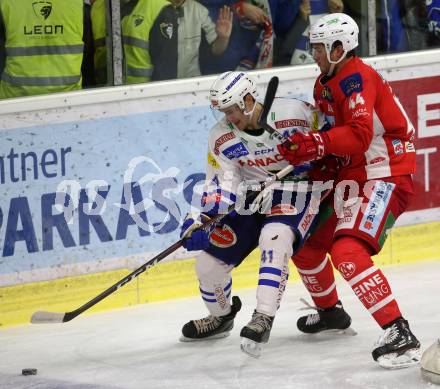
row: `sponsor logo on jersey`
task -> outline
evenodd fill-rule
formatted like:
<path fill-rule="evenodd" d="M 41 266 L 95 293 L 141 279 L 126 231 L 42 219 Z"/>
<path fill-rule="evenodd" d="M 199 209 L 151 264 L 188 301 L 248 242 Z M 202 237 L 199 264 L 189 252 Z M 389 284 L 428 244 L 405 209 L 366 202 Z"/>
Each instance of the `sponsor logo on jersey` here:
<path fill-rule="evenodd" d="M 364 215 L 361 221 L 359 229 L 373 237 L 375 237 L 379 228 L 386 210 L 395 186 L 395 184 L 381 181 L 377 181 L 373 188 L 371 196 L 365 210 Z"/>
<path fill-rule="evenodd" d="M 404 153 L 404 147 L 402 141 L 399 139 L 394 139 L 392 140 L 392 144 L 394 151 L 395 155 L 399 155 Z"/>
<path fill-rule="evenodd" d="M 276 154 L 276 155 L 272 157 L 260 158 L 254 160 L 250 159 L 244 160 L 245 161 L 241 160 L 238 161 L 240 165 L 240 166 L 259 167 L 265 167 L 279 162 L 284 160 L 283 156 L 279 154 Z"/>
<path fill-rule="evenodd" d="M 308 128 L 310 127 L 308 122 L 306 121 L 308 120 L 298 119 L 283 119 L 285 120 L 276 121 L 274 122 L 276 129 L 292 127 L 304 127 Z"/>
<path fill-rule="evenodd" d="M 303 238 L 305 238 L 308 233 L 314 219 L 315 219 L 316 213 L 313 213 L 314 207 L 309 205 L 298 225 L 298 230 Z"/>
<path fill-rule="evenodd" d="M 214 152 L 215 155 L 219 155 L 219 150 L 220 146 L 227 142 L 227 141 L 231 140 L 235 138 L 235 134 L 233 132 L 229 132 L 223 135 L 215 141 Z"/>
<path fill-rule="evenodd" d="M 331 127 L 335 126 L 335 116 L 329 115 L 326 114 L 325 116 L 325 120 L 329 123 Z"/>
<path fill-rule="evenodd" d="M 311 127 L 312 131 L 318 131 L 319 129 L 319 118 L 318 113 L 317 111 L 313 111 L 312 114 L 312 125 Z"/>
<path fill-rule="evenodd" d="M 222 152 L 229 160 L 241 158 L 240 157 L 248 155 L 249 153 L 245 146 L 242 142 L 235 144 L 223 150 Z"/>
<path fill-rule="evenodd" d="M 340 217 L 338 217 L 337 224 L 338 225 L 345 223 L 349 223 L 352 221 L 353 215 L 352 209 L 351 206 L 343 206 L 342 209 L 342 216 Z"/>
<path fill-rule="evenodd" d="M 219 169 L 220 167 L 220 166 L 214 157 L 209 151 L 208 153 L 207 160 L 209 165 L 210 165 L 215 169 Z"/>
<path fill-rule="evenodd" d="M 415 147 L 413 143 L 409 141 L 405 142 L 405 151 L 408 152 L 415 152 Z"/>
<path fill-rule="evenodd" d="M 210 235 L 210 243 L 215 246 L 221 248 L 227 248 L 233 246 L 237 241 L 237 236 L 230 226 L 226 225 L 218 226 L 214 229 Z"/>
<path fill-rule="evenodd" d="M 352 110 L 356 108 L 357 105 L 363 105 L 365 104 L 365 100 L 364 99 L 360 93 L 357 94 L 357 95 L 350 98 L 348 102 L 349 108 L 350 109 Z"/>
<path fill-rule="evenodd" d="M 385 157 L 377 157 L 373 159 L 368 162 L 368 165 L 376 164 L 380 163 L 385 160 Z"/>
<path fill-rule="evenodd" d="M 268 149 L 263 149 L 255 150 L 254 153 L 256 155 L 268 154 L 272 152 L 274 152 L 274 148 L 270 148 Z"/>
<path fill-rule="evenodd" d="M 361 92 L 363 89 L 363 82 L 362 77 L 360 73 L 355 73 L 340 81 L 339 85 L 346 97 L 350 97 L 354 92 Z"/>
<path fill-rule="evenodd" d="M 333 102 L 334 100 L 331 89 L 327 86 L 324 86 L 324 87 L 321 92 L 321 97 L 326 100 L 330 102 Z"/>
<path fill-rule="evenodd" d="M 352 117 L 353 119 L 361 116 L 369 116 L 369 113 L 366 108 L 360 108 L 353 112 L 352 113 Z"/>
<path fill-rule="evenodd" d="M 297 215 L 298 211 L 293 205 L 289 204 L 279 204 L 273 207 L 272 207 L 268 215 L 266 216 L 273 216 L 292 215 Z"/>
<path fill-rule="evenodd" d="M 354 273 L 356 271 L 356 267 L 354 263 L 350 262 L 341 262 L 343 263 L 339 264 L 338 269 L 339 271 L 345 279 L 347 279 L 351 277 Z"/>

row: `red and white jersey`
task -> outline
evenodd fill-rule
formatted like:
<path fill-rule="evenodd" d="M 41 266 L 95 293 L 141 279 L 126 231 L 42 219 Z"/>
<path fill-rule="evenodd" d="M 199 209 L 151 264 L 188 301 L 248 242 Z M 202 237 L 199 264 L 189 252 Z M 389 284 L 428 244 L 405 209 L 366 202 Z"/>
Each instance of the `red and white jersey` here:
<path fill-rule="evenodd" d="M 271 136 L 268 132 L 263 130 L 249 131 L 243 131 L 238 129 L 224 117 L 211 130 L 209 135 L 205 191 L 202 201 L 202 205 L 214 202 L 218 204 L 222 203 L 226 206 L 235 202 L 239 185 L 246 181 L 253 180 L 260 183 L 290 164 L 278 152 L 277 145 L 282 143 Z M 285 137 L 292 135 L 296 130 L 305 132 L 322 128 L 325 122 L 324 115 L 309 104 L 300 100 L 288 98 L 276 98 L 268 115 L 268 123 Z M 311 167 L 310 162 L 294 168 L 294 178 L 306 179 L 306 173 Z"/>
<path fill-rule="evenodd" d="M 349 163 L 340 170 L 338 180 L 350 179 L 361 181 L 377 178 L 383 178 L 411 174 L 415 172 L 415 148 L 413 142 L 415 131 L 413 126 L 388 83 L 371 67 L 355 56 L 348 61 L 340 71 L 328 81 L 325 75 L 321 75 L 315 83 L 314 96 L 317 107 L 326 115 L 327 120 L 334 128 L 327 132 L 330 142 L 327 151 L 339 156 L 349 156 Z"/>

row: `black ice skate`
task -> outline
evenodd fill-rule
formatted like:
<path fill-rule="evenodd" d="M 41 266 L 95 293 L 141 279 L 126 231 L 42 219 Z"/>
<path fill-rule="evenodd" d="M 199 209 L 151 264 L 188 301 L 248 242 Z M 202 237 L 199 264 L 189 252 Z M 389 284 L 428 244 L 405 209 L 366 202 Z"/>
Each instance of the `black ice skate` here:
<path fill-rule="evenodd" d="M 226 315 L 217 317 L 210 315 L 204 318 L 196 320 L 192 320 L 184 325 L 182 329 L 182 336 L 179 341 L 186 342 L 216 339 L 229 336 L 234 324 L 234 319 L 237 313 L 241 308 L 241 302 L 238 296 L 233 296 L 232 301 L 231 312 Z"/>
<path fill-rule="evenodd" d="M 341 302 L 339 300 L 333 307 L 327 308 L 322 308 L 314 307 L 307 303 L 305 300 L 301 299 L 309 308 L 316 309 L 318 313 L 300 317 L 297 322 L 297 328 L 302 332 L 309 334 L 313 334 L 323 332 L 338 332 L 350 335 L 356 335 L 357 333 L 350 327 L 351 323 L 351 318 L 344 309 Z"/>
<path fill-rule="evenodd" d="M 252 318 L 248 324 L 244 327 L 242 329 L 240 333 L 241 338 L 241 347 L 242 351 L 243 351 L 251 356 L 256 358 L 260 357 L 262 348 L 261 345 L 268 342 L 274 318 L 265 314 L 260 313 L 255 310 L 253 314 Z"/>
<path fill-rule="evenodd" d="M 419 364 L 421 358 L 420 343 L 409 328 L 408 322 L 402 318 L 398 318 L 385 327 L 385 332 L 376 343 L 375 348 L 372 353 L 373 359 L 378 362 L 381 367 L 389 369 L 395 369 L 407 367 Z"/>

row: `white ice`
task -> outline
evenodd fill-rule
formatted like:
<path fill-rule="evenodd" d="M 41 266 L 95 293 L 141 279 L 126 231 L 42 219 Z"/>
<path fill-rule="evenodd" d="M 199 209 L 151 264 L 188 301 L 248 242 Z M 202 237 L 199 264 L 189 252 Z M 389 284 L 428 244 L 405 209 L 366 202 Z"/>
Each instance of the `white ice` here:
<path fill-rule="evenodd" d="M 345 283 L 338 278 L 338 286 L 343 303 L 353 319 L 353 327 L 359 332 L 355 337 L 322 335 L 308 336 L 299 333 L 295 324 L 298 317 L 305 312 L 297 310 L 302 306 L 298 299 L 307 295 L 301 283 L 290 283 L 276 318 L 270 339 L 260 359 L 253 359 L 240 352 L 239 330 L 250 319 L 255 303 L 255 289 L 237 291 L 243 302 L 243 309 L 239 312 L 232 335 L 227 338 L 206 342 L 182 343 L 178 341 L 181 327 L 186 321 L 204 316 L 206 311 L 200 298 L 190 298 L 150 304 L 110 312 L 80 316 L 68 323 L 19 326 L 0 330 L 0 388 L 100 389 L 123 388 L 223 389 L 292 388 L 298 389 L 313 388 L 339 389 L 350 388 L 410 389 L 425 388 L 434 389 L 434 385 L 423 381 L 418 367 L 390 371 L 380 368 L 371 358 L 372 345 L 382 332 Z M 424 349 L 428 347 L 440 336 L 440 260 L 384 268 L 403 312 Z M 22 368 L 38 368 L 38 376 L 21 376 Z"/>

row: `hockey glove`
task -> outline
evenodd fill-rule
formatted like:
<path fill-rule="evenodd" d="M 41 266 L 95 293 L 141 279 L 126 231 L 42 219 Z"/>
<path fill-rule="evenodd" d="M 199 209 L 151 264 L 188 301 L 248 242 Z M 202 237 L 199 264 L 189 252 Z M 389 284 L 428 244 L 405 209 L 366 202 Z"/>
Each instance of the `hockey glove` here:
<path fill-rule="evenodd" d="M 336 156 L 332 154 L 330 154 L 321 159 L 312 163 L 312 168 L 308 172 L 309 178 L 313 181 L 328 181 L 336 179 L 340 170 L 342 166 L 342 162 L 341 158 Z"/>
<path fill-rule="evenodd" d="M 204 222 L 211 220 L 208 216 L 202 213 L 197 215 L 189 213 L 187 214 L 183 223 L 181 229 L 180 237 L 184 239 L 182 246 L 189 251 L 202 250 L 209 248 L 209 236 L 211 232 L 214 227 L 214 224 L 209 232 L 205 230 L 200 228 Z"/>
<path fill-rule="evenodd" d="M 279 153 L 292 165 L 299 165 L 306 162 L 318 160 L 322 158 L 327 154 L 326 147 L 329 142 L 329 136 L 324 132 L 310 132 L 308 133 L 296 132 L 291 136 L 290 136 L 288 141 L 282 144 L 277 146 Z"/>

